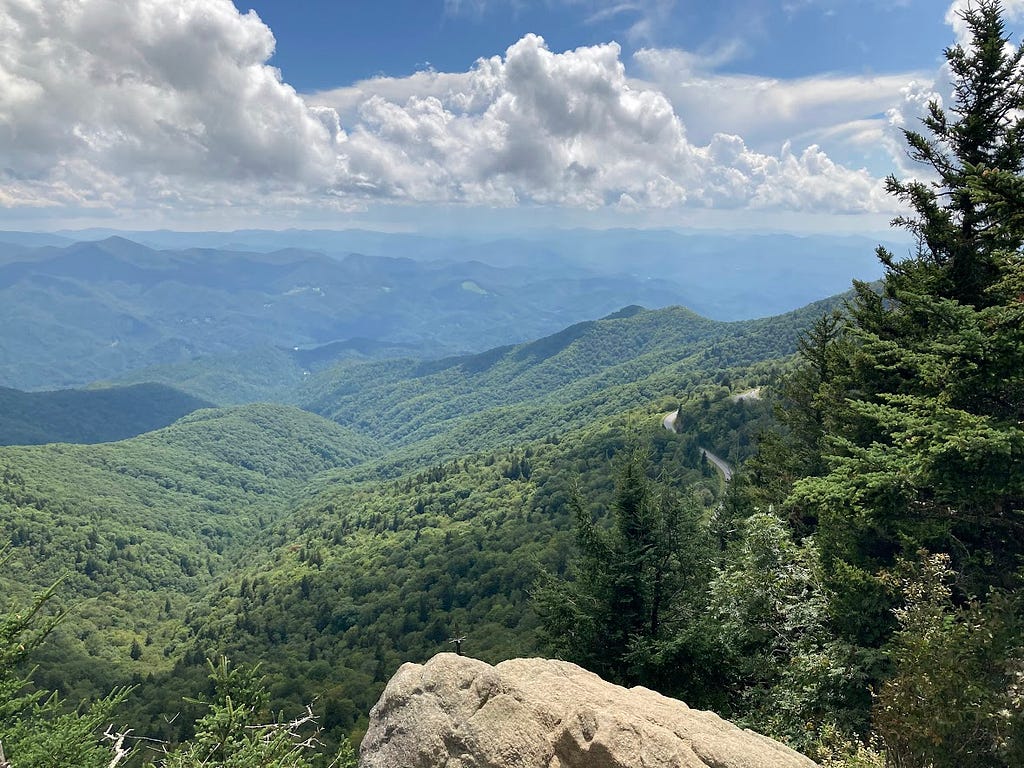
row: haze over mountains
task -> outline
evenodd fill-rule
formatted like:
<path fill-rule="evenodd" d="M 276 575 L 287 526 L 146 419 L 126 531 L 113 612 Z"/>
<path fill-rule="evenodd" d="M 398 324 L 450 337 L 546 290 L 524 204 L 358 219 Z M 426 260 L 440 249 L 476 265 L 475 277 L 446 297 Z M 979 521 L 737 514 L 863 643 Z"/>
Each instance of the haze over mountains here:
<path fill-rule="evenodd" d="M 298 381 L 304 372 L 343 358 L 437 357 L 486 349 L 551 334 L 575 322 L 598 318 L 630 304 L 654 308 L 679 304 L 712 319 L 733 320 L 778 314 L 848 288 L 851 278 L 874 279 L 879 273 L 871 239 L 815 236 L 690 234 L 630 230 L 549 232 L 496 240 L 351 231 L 138 232 L 121 235 L 94 230 L 53 235 L 0 232 L 0 318 L 6 331 L 0 342 L 0 384 L 21 389 L 43 389 L 85 385 L 96 380 L 163 381 L 195 377 L 195 366 L 231 369 L 238 354 L 270 357 L 281 376 Z M 226 401 L 250 399 L 244 394 Z"/>

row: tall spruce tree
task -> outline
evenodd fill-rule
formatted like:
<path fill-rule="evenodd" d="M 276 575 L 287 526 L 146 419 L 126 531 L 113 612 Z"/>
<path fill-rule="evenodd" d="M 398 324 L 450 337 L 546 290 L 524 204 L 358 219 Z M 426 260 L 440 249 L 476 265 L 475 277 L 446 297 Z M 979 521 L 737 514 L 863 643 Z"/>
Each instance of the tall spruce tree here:
<path fill-rule="evenodd" d="M 676 646 L 687 617 L 697 606 L 690 599 L 707 584 L 709 566 L 705 532 L 699 523 L 700 507 L 695 503 L 680 502 L 667 490 L 648 479 L 643 454 L 633 450 L 619 468 L 609 527 L 593 519 L 590 510 L 577 493 L 573 501 L 577 556 L 571 565 L 572 580 L 563 580 L 544 573 L 534 589 L 534 606 L 541 617 L 544 634 L 553 651 L 612 680 L 628 684 L 642 683 L 662 688 L 674 686 L 669 677 L 677 671 L 670 658 L 680 652 Z"/>
<path fill-rule="evenodd" d="M 997 172 L 999 178 L 1018 178 L 1024 152 L 1024 78 L 1020 50 L 1010 47 L 998 2 L 983 0 L 963 12 L 972 41 L 946 50 L 957 100 L 948 113 L 934 102 L 924 123 L 931 135 L 905 132 L 912 156 L 928 164 L 936 178 L 929 182 L 889 180 L 890 189 L 913 207 L 916 215 L 896 220 L 920 237 L 917 253 L 900 261 L 881 248 L 879 255 L 888 270 L 881 289 L 857 283 L 844 350 L 824 421 L 828 473 L 799 481 L 790 502 L 817 511 L 825 554 L 872 572 L 919 548 L 948 552 L 972 591 L 1014 584 L 1024 545 L 1024 364 L 1024 330 L 1017 321 L 1021 297 L 1012 290 L 1013 275 L 1019 275 L 1024 228 L 1002 213 L 1009 203 L 979 192 L 980 181 Z"/>
<path fill-rule="evenodd" d="M 984 606 L 997 595 L 1002 625 L 1017 623 L 1006 614 L 1016 612 L 1024 543 L 1024 291 L 1021 248 L 1024 241 L 1024 68 L 1021 51 L 1010 43 L 999 2 L 979 0 L 962 12 L 970 40 L 945 51 L 956 100 L 948 109 L 931 103 L 921 132 L 905 131 L 910 156 L 926 166 L 925 180 L 903 181 L 890 176 L 887 188 L 914 211 L 894 221 L 917 237 L 916 251 L 902 259 L 881 248 L 878 254 L 887 271 L 880 287 L 858 282 L 845 328 L 833 343 L 828 381 L 823 381 L 813 400 L 828 406 L 821 410 L 824 470 L 796 480 L 786 503 L 793 518 L 814 521 L 831 592 L 834 627 L 844 639 L 863 649 L 862 661 L 876 683 L 889 674 L 904 686 L 930 678 L 926 668 L 914 668 L 915 658 L 942 669 L 933 658 L 907 651 L 915 612 L 900 608 L 916 589 L 890 575 L 907 563 L 940 554 L 953 574 L 946 620 L 936 622 L 936 632 L 962 625 L 969 616 L 993 615 Z M 898 753 L 898 765 L 948 765 L 956 738 L 979 745 L 968 763 L 961 753 L 956 764 L 1009 765 L 1006 739 L 925 726 L 920 730 L 934 742 L 929 754 Z M 989 692 L 958 701 L 932 700 L 925 689 L 892 701 L 918 701 L 916 712 L 885 711 L 890 723 L 904 717 L 940 717 L 940 713 L 1002 700 L 992 686 L 1009 688 L 1018 670 L 1019 648 L 983 649 L 1006 667 L 985 684 Z M 943 665 L 970 668 L 966 658 L 982 651 L 952 638 Z M 888 670 L 873 649 L 884 648 L 898 627 Z M 1006 708 L 1010 720 L 1018 722 L 1021 714 Z"/>

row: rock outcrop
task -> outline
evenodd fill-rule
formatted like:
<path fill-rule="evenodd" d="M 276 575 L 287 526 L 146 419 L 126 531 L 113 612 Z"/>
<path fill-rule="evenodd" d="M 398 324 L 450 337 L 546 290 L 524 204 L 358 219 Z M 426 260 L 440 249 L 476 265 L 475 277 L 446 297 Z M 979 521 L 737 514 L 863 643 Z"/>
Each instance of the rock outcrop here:
<path fill-rule="evenodd" d="M 737 727 L 713 713 L 697 710 L 642 687 L 627 689 L 612 684 L 572 663 L 540 659 L 514 659 L 492 666 L 480 661 L 447 653 L 436 656 L 424 665 L 406 663 L 392 678 L 370 715 L 370 724 L 361 749 L 359 768 L 817 768 L 813 761 L 764 736 Z"/>

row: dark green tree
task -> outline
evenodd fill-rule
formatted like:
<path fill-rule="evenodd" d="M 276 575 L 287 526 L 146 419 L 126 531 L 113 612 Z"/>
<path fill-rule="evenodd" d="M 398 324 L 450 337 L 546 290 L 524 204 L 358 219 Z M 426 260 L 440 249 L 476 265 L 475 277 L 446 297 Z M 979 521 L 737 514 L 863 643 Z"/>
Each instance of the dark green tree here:
<path fill-rule="evenodd" d="M 50 613 L 56 585 L 36 596 L 28 606 L 12 607 L 0 620 L 0 762 L 7 761 L 18 768 L 47 768 L 59 766 L 80 766 L 84 768 L 106 768 L 121 763 L 130 752 L 112 726 L 113 711 L 125 700 L 129 690 L 120 689 L 96 701 L 83 703 L 76 708 L 68 708 L 54 693 L 33 688 L 26 664 L 31 655 L 47 637 L 63 617 L 62 613 Z M 11 556 L 0 551 L 0 568 Z"/>
<path fill-rule="evenodd" d="M 904 130 L 910 157 L 926 166 L 933 180 L 902 181 L 891 175 L 887 183 L 889 191 L 913 209 L 915 214 L 896 219 L 894 223 L 916 235 L 920 244 L 916 258 L 899 260 L 882 248 L 878 252 L 887 269 L 887 296 L 901 286 L 980 308 L 994 303 L 989 290 L 1003 270 L 1003 254 L 1019 248 L 1019 229 L 1008 227 L 989 203 L 972 193 L 972 179 L 982 167 L 1016 175 L 1024 169 L 1024 123 L 1020 111 L 1024 103 L 1021 66 L 1024 50 L 1010 45 L 999 0 L 976 0 L 961 13 L 970 33 L 970 43 L 949 48 L 945 52 L 954 92 L 954 105 L 946 111 L 939 102 L 931 102 L 923 122 L 926 133 Z"/>
<path fill-rule="evenodd" d="M 696 503 L 680 503 L 667 488 L 658 486 L 647 477 L 645 460 L 639 451 L 633 451 L 619 468 L 609 527 L 594 519 L 578 492 L 572 500 L 578 554 L 571 569 L 573 580 L 561 580 L 550 574 L 542 575 L 534 591 L 534 605 L 541 617 L 545 638 L 555 652 L 617 682 L 671 685 L 666 676 L 673 671 L 669 657 L 678 652 L 679 638 L 700 601 L 694 597 L 707 582 L 709 555 L 706 533 L 699 522 L 700 509 Z"/>
<path fill-rule="evenodd" d="M 209 662 L 210 676 L 215 692 L 211 700 L 195 702 L 208 705 L 208 712 L 197 721 L 195 737 L 166 757 L 162 764 L 167 768 L 184 768 L 197 765 L 226 768 L 230 767 L 266 766 L 270 768 L 311 768 L 316 741 L 316 727 L 311 715 L 301 716 L 290 722 L 274 719 L 268 712 L 269 696 L 256 667 L 232 667 L 226 658 L 222 657 L 216 662 Z"/>
<path fill-rule="evenodd" d="M 820 476 L 827 471 L 825 459 L 825 429 L 826 415 L 834 405 L 834 385 L 845 347 L 841 342 L 845 323 L 842 313 L 837 310 L 819 318 L 798 342 L 798 366 L 773 389 L 773 404 L 778 427 L 761 435 L 757 452 L 743 469 L 750 479 L 750 484 L 735 484 L 729 492 L 750 509 L 768 510 L 773 507 L 780 507 L 792 491 L 794 482 L 799 478 Z M 813 532 L 817 522 L 814 512 L 791 503 L 788 510 L 795 532 L 802 534 Z"/>
<path fill-rule="evenodd" d="M 1018 323 L 1020 298 L 1010 285 L 1019 273 L 1024 230 L 1000 214 L 1000 203 L 979 193 L 976 178 L 992 169 L 1014 178 L 1021 171 L 1022 118 L 1012 110 L 1024 108 L 1021 52 L 1009 47 L 998 3 L 985 0 L 963 12 L 972 36 L 970 45 L 947 50 L 957 101 L 948 114 L 934 103 L 925 121 L 930 137 L 907 131 L 912 156 L 927 163 L 939 180 L 930 183 L 889 181 L 891 190 L 913 206 L 917 216 L 896 220 L 920 236 L 918 253 L 901 261 L 880 250 L 887 272 L 880 294 L 872 285 L 858 284 L 834 387 L 843 397 L 831 397 L 825 424 L 828 473 L 800 481 L 790 502 L 818 510 L 822 524 L 820 540 L 826 555 L 872 572 L 893 563 L 898 554 L 913 555 L 919 547 L 949 553 L 973 593 L 1013 583 L 1024 547 L 1024 429 L 1024 328 Z"/>
<path fill-rule="evenodd" d="M 986 616 L 985 601 L 1018 589 L 1024 542 L 1024 346 L 1021 209 L 1024 205 L 1020 177 L 1024 164 L 1024 69 L 1021 50 L 1010 45 L 998 1 L 980 0 L 962 11 L 971 39 L 945 51 L 956 99 L 948 110 L 933 102 L 924 121 L 925 133 L 905 132 L 911 157 L 926 165 L 925 181 L 888 180 L 888 189 L 914 211 L 894 221 L 917 236 L 917 250 L 902 260 L 881 248 L 878 253 L 887 273 L 880 287 L 857 282 L 845 329 L 835 343 L 829 378 L 814 396 L 822 404 L 822 471 L 799 478 L 785 504 L 804 519 L 814 518 L 832 605 L 832 625 L 844 640 L 862 649 L 866 675 L 877 682 L 892 673 L 873 650 L 886 647 L 899 620 L 904 624 L 888 657 L 898 679 L 918 679 L 916 663 L 955 669 L 949 660 L 978 648 L 974 633 L 951 634 L 942 664 L 927 653 L 905 652 L 908 620 L 919 614 L 898 613 L 909 590 L 894 588 L 890 575 L 898 562 L 919 559 L 919 551 L 946 556 L 954 577 L 953 606 L 979 600 L 978 616 Z M 975 756 L 978 765 L 1007 765 L 995 746 L 1001 742 L 952 729 L 934 728 L 949 748 L 958 738 L 989 746 Z M 937 745 L 931 757 L 901 757 L 900 766 L 950 765 L 955 750 Z M 948 702 L 938 687 L 934 697 L 917 710 L 937 713 L 973 705 L 965 701 Z M 979 685 L 1010 687 L 1019 667 L 1007 656 L 1001 673 Z"/>

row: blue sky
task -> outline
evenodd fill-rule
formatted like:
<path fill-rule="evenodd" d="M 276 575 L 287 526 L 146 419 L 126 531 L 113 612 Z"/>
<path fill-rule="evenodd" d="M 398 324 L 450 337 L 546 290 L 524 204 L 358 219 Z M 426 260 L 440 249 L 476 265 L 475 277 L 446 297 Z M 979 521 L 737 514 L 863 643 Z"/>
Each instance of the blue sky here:
<path fill-rule="evenodd" d="M 271 63 L 281 68 L 285 79 L 301 91 L 323 90 L 379 75 L 401 76 L 429 66 L 442 71 L 467 70 L 477 58 L 498 54 L 529 32 L 543 36 L 553 50 L 562 50 L 616 40 L 622 45 L 627 58 L 640 47 L 657 47 L 712 52 L 739 45 L 742 50 L 720 70 L 786 78 L 831 72 L 897 72 L 936 67 L 952 37 L 943 17 L 944 7 L 936 0 L 909 0 L 905 3 L 877 0 L 811 0 L 787 2 L 759 0 L 652 2 L 559 2 L 555 0 L 446 3 L 441 0 L 235 0 L 240 11 L 255 10 L 274 32 L 278 45 Z"/>
<path fill-rule="evenodd" d="M 129 228 L 372 227 L 384 229 L 477 228 L 507 231 L 529 226 L 703 227 L 847 232 L 882 231 L 897 209 L 882 187 L 885 174 L 910 175 L 900 129 L 915 126 L 930 99 L 951 99 L 941 51 L 957 40 L 956 10 L 971 0 L 267 0 L 0 0 L 0 26 L 6 40 L 0 64 L 0 226 L 36 229 L 99 225 Z M 1011 32 L 1024 21 L 1024 0 L 1003 0 Z"/>

